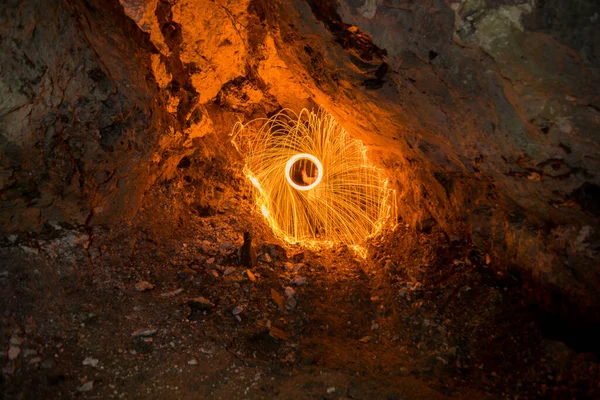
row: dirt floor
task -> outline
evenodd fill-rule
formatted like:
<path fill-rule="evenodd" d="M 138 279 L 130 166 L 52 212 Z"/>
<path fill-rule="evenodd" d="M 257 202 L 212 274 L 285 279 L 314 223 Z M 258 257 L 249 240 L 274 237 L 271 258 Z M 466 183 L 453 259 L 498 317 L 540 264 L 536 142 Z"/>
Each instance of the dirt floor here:
<path fill-rule="evenodd" d="M 401 224 L 382 239 L 371 242 L 369 259 L 362 260 L 344 246 L 318 252 L 281 246 L 251 206 L 249 189 L 237 169 L 224 160 L 207 154 L 183 160 L 172 178 L 153 187 L 136 219 L 114 229 L 50 225 L 41 234 L 3 237 L 0 248 L 1 349 L 2 369 L 0 397 L 7 399 L 93 398 L 174 399 L 225 399 L 260 398 L 309 399 L 600 398 L 600 374 L 595 354 L 570 350 L 563 342 L 544 338 L 535 310 L 525 303 L 517 277 L 498 276 L 484 255 L 465 242 L 452 242 L 435 227 L 417 233 Z M 240 254 L 245 232 L 252 232 L 259 265 L 246 267 Z"/>

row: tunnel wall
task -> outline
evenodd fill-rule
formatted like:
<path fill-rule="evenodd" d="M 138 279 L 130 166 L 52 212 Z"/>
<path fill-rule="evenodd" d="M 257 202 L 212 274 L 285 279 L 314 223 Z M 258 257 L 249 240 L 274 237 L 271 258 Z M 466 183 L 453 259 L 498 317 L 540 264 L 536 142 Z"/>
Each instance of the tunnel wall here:
<path fill-rule="evenodd" d="M 438 224 L 450 241 L 471 240 L 484 254 L 498 275 L 524 281 L 535 301 L 554 312 L 592 317 L 600 307 L 598 183 L 599 71 L 598 5 L 593 1 L 516 1 L 382 1 L 378 0 L 210 1 L 203 0 L 37 1 L 5 2 L 0 9 L 2 62 L 0 80 L 0 152 L 2 156 L 0 194 L 1 230 L 9 232 L 40 229 L 47 222 L 62 221 L 74 224 L 113 224 L 130 218 L 141 204 L 145 190 L 158 178 L 165 175 L 207 134 L 226 140 L 234 121 L 269 115 L 283 107 L 295 109 L 323 105 L 354 136 L 369 146 L 369 156 L 387 170 L 397 189 L 402 223 L 424 231 Z"/>

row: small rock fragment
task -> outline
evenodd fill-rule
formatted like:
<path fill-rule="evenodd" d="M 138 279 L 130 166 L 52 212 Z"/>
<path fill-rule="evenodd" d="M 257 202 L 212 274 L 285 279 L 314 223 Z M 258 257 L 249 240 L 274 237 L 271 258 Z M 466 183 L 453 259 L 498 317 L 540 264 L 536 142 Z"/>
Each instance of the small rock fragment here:
<path fill-rule="evenodd" d="M 243 308 L 239 306 L 237 306 L 233 308 L 232 313 L 232 314 L 236 316 L 242 313 L 243 312 Z"/>
<path fill-rule="evenodd" d="M 161 293 L 161 297 L 172 297 L 177 295 L 183 292 L 185 290 L 182 288 L 180 288 L 169 292 Z"/>
<path fill-rule="evenodd" d="M 327 393 L 330 394 L 334 393 L 336 390 L 336 388 L 334 387 L 331 387 L 327 388 Z"/>
<path fill-rule="evenodd" d="M 135 289 L 139 292 L 143 292 L 154 289 L 154 285 L 146 281 L 140 281 L 135 284 Z"/>
<path fill-rule="evenodd" d="M 283 298 L 276 290 L 272 288 L 271 291 L 271 297 L 280 310 L 283 310 L 284 306 L 284 302 Z"/>
<path fill-rule="evenodd" d="M 157 330 L 158 329 L 148 328 L 142 328 L 133 332 L 131 336 L 137 338 L 144 338 L 151 337 L 156 334 Z"/>
<path fill-rule="evenodd" d="M 26 357 L 34 356 L 38 354 L 36 350 L 32 349 L 25 349 L 23 352 L 23 356 Z"/>
<path fill-rule="evenodd" d="M 378 330 L 379 328 L 379 324 L 375 322 L 372 322 L 371 329 L 373 331 Z"/>
<path fill-rule="evenodd" d="M 297 301 L 295 297 L 293 296 L 289 297 L 288 298 L 287 303 L 288 309 L 292 310 L 295 309 L 296 305 L 297 305 Z"/>
<path fill-rule="evenodd" d="M 190 365 L 198 365 L 198 361 L 194 358 L 188 361 L 189 366 Z"/>
<path fill-rule="evenodd" d="M 18 347 L 16 346 L 10 346 L 8 353 L 9 360 L 13 360 L 17 358 L 19 355 L 21 351 L 22 350 Z"/>
<path fill-rule="evenodd" d="M 202 311 L 206 311 L 212 309 L 215 305 L 209 300 L 201 296 L 188 300 L 188 304 L 191 308 L 196 309 Z"/>
<path fill-rule="evenodd" d="M 286 340 L 289 338 L 288 337 L 287 333 L 280 329 L 273 326 L 272 326 L 269 331 L 269 335 L 274 338 L 282 340 Z"/>
<path fill-rule="evenodd" d="M 10 339 L 10 344 L 15 346 L 19 346 L 23 343 L 23 339 L 15 335 L 13 335 Z"/>
<path fill-rule="evenodd" d="M 29 360 L 29 364 L 37 364 L 41 362 L 41 357 L 37 356 L 39 357 L 34 357 Z"/>
<path fill-rule="evenodd" d="M 225 241 L 220 244 L 219 248 L 222 253 L 227 253 L 234 249 L 234 244 L 230 241 Z"/>
<path fill-rule="evenodd" d="M 212 257 L 205 261 L 205 267 L 209 268 L 213 268 L 215 265 L 215 261 L 216 261 L 214 257 Z"/>
<path fill-rule="evenodd" d="M 231 267 L 226 267 L 223 273 L 224 276 L 227 276 L 235 272 L 235 268 Z"/>
<path fill-rule="evenodd" d="M 78 390 L 80 392 L 87 392 L 93 389 L 94 381 L 88 381 L 79 387 Z"/>
<path fill-rule="evenodd" d="M 371 336 L 365 336 L 358 340 L 362 343 L 367 343 L 371 342 L 372 338 Z"/>
<path fill-rule="evenodd" d="M 305 264 L 303 263 L 297 263 L 293 265 L 293 269 L 291 270 L 296 273 L 300 271 L 300 269 L 304 268 L 305 266 Z"/>
<path fill-rule="evenodd" d="M 307 279 L 305 277 L 297 276 L 292 279 L 291 283 L 297 286 L 304 285 L 307 283 Z"/>
<path fill-rule="evenodd" d="M 251 282 L 256 282 L 257 280 L 254 274 L 248 268 L 245 272 L 248 278 Z"/>
<path fill-rule="evenodd" d="M 177 278 L 183 280 L 193 280 L 197 273 L 195 270 L 188 267 L 187 267 L 177 272 Z"/>
<path fill-rule="evenodd" d="M 270 257 L 269 253 L 264 253 L 259 256 L 259 260 L 268 264 L 269 264 L 273 261 L 271 255 Z"/>
<path fill-rule="evenodd" d="M 21 245 L 20 247 L 26 254 L 31 255 L 37 255 L 39 251 L 37 248 L 33 248 L 28 246 Z"/>
<path fill-rule="evenodd" d="M 40 364 L 40 368 L 46 370 L 54 368 L 55 364 L 55 362 L 51 359 L 46 359 Z"/>
<path fill-rule="evenodd" d="M 96 368 L 98 365 L 99 361 L 100 360 L 89 357 L 86 357 L 83 361 L 83 365 L 86 366 L 90 366 Z"/>
<path fill-rule="evenodd" d="M 285 293 L 287 297 L 291 297 L 295 295 L 296 294 L 295 290 L 291 287 L 290 288 L 289 286 L 285 288 Z"/>

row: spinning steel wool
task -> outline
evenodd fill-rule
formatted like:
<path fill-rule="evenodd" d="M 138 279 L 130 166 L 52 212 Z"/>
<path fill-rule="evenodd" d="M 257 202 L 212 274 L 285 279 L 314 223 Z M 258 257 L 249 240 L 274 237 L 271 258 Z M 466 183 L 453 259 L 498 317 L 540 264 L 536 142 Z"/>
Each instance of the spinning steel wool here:
<path fill-rule="evenodd" d="M 297 115 L 289 110 L 284 110 L 269 119 L 259 119 L 245 124 L 237 123 L 233 131 L 233 143 L 245 158 L 244 172 L 255 188 L 255 201 L 275 233 L 285 241 L 311 247 L 341 243 L 347 244 L 364 255 L 363 245 L 368 238 L 380 232 L 387 222 L 395 220 L 396 213 L 395 194 L 381 170 L 370 163 L 366 155 L 367 149 L 359 140 L 352 139 L 333 117 L 323 110 L 312 112 L 304 109 Z M 260 125 L 257 129 L 250 127 Z"/>

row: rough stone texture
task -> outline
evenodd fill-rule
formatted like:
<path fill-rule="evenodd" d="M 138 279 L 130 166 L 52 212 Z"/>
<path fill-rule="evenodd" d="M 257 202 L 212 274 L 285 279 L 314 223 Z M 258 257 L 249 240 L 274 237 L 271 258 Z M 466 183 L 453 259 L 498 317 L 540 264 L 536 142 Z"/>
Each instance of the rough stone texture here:
<path fill-rule="evenodd" d="M 213 1 L 124 0 L 111 2 L 100 13 L 96 2 L 74 2 L 72 7 L 57 1 L 45 5 L 32 1 L 3 4 L 0 50 L 7 55 L 0 64 L 0 142 L 2 157 L 1 209 L 3 230 L 31 229 L 52 219 L 80 223 L 111 223 L 133 214 L 146 187 L 160 174 L 167 177 L 182 156 L 207 133 L 224 140 L 236 119 L 264 116 L 282 107 L 298 108 L 322 105 L 353 135 L 368 144 L 372 158 L 387 169 L 397 188 L 402 221 L 422 230 L 439 223 L 451 240 L 468 237 L 485 253 L 498 273 L 524 280 L 538 303 L 554 312 L 593 316 L 600 307 L 600 278 L 598 274 L 599 226 L 598 129 L 600 124 L 599 97 L 600 7 L 595 1 L 468 0 L 464 1 L 369 0 Z"/>
<path fill-rule="evenodd" d="M 45 222 L 54 220 L 78 224 L 89 222 L 115 222 L 134 213 L 139 205 L 142 195 L 160 169 L 159 139 L 171 129 L 149 68 L 150 53 L 154 52 L 153 46 L 115 4 L 76 3 L 72 5 L 59 1 L 27 1 L 23 2 L 4 2 L 0 8 L 0 51 L 2 58 L 0 65 L 0 122 L 1 196 L 0 211 L 1 229 L 7 231 L 39 229 Z"/>
<path fill-rule="evenodd" d="M 430 187 L 425 189 L 437 198 L 441 212 L 428 207 L 440 224 L 459 226 L 464 224 L 475 243 L 490 253 L 502 272 L 516 270 L 540 287 L 533 291 L 545 307 L 567 313 L 568 304 L 576 304 L 583 313 L 592 315 L 597 308 L 600 283 L 597 267 L 599 244 L 597 194 L 599 190 L 598 130 L 600 123 L 599 101 L 600 73 L 599 66 L 600 38 L 596 34 L 600 9 L 596 1 L 578 1 L 567 4 L 556 1 L 506 1 L 420 2 L 342 1 L 338 10 L 345 21 L 357 25 L 371 35 L 375 44 L 388 51 L 387 59 L 395 73 L 389 85 L 412 94 L 402 106 L 408 126 L 400 135 L 411 147 L 405 158 L 424 158 L 419 167 L 433 171 L 433 176 L 446 191 L 446 199 Z"/>

